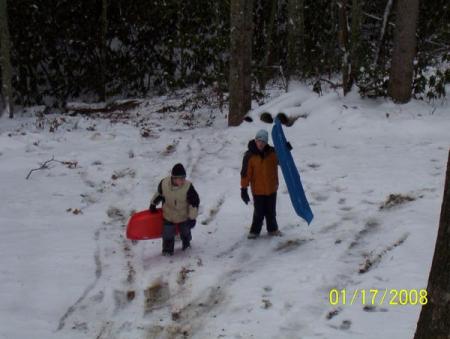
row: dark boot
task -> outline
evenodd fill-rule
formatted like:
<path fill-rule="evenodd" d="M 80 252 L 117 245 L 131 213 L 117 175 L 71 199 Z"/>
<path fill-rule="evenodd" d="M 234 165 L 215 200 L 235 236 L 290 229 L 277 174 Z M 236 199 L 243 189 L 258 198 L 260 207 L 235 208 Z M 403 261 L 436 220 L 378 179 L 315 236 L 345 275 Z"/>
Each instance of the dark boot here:
<path fill-rule="evenodd" d="M 173 255 L 174 251 L 174 241 L 173 239 L 169 240 L 164 240 L 163 238 L 163 243 L 162 254 L 165 256 L 169 256 Z"/>
<path fill-rule="evenodd" d="M 255 239 L 259 237 L 259 234 L 251 233 L 249 233 L 247 237 L 249 239 Z"/>
<path fill-rule="evenodd" d="M 182 250 L 184 251 L 189 248 L 190 248 L 190 241 L 186 240 L 183 240 L 182 243 Z"/>

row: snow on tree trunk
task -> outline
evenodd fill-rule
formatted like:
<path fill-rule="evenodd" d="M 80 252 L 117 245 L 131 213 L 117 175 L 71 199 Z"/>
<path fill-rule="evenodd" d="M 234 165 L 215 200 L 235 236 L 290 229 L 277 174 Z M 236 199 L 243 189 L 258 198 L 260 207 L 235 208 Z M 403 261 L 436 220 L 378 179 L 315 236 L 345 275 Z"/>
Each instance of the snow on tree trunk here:
<path fill-rule="evenodd" d="M 440 339 L 450 339 L 450 150 L 449 152 L 446 175 L 439 227 L 433 260 L 428 282 L 427 290 L 428 294 L 428 303 L 422 307 L 414 339 L 425 339 L 429 338 Z"/>
<path fill-rule="evenodd" d="M 229 111 L 228 122 L 229 126 L 238 126 L 242 121 L 244 116 L 251 108 L 251 71 L 252 49 L 252 31 L 253 27 L 252 20 L 252 9 L 253 1 L 239 0 L 232 0 L 230 4 L 230 21 L 231 25 L 230 36 L 230 51 L 231 49 L 230 62 L 229 95 Z"/>
<path fill-rule="evenodd" d="M 419 0 L 399 0 L 397 4 L 396 21 L 396 26 L 394 34 L 394 45 L 391 66 L 388 92 L 390 97 L 395 101 L 401 103 L 407 103 L 411 98 L 413 75 L 413 65 L 416 52 L 416 29 L 418 21 L 419 9 Z"/>
<path fill-rule="evenodd" d="M 5 110 L 3 113 L 0 109 L 0 116 L 5 112 L 11 118 L 13 118 L 13 104 L 12 89 L 11 78 L 12 68 L 10 58 L 10 38 L 8 24 L 7 4 L 7 0 L 0 0 L 0 63 L 2 74 L 2 89 L 1 87 L 4 102 L 5 106 Z"/>

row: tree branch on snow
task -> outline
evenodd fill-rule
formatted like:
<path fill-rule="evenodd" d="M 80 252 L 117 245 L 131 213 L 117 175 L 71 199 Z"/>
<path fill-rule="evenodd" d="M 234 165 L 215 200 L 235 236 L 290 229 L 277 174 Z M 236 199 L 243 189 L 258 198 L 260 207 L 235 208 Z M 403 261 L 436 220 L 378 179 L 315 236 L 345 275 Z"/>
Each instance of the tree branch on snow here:
<path fill-rule="evenodd" d="M 55 160 L 53 155 L 53 157 L 52 158 L 42 163 L 40 167 L 35 169 L 30 170 L 27 176 L 26 175 L 26 179 L 27 181 L 30 177 L 32 173 L 32 172 L 45 169 L 48 169 L 49 167 L 48 165 L 52 162 L 56 162 L 64 165 L 68 167 L 69 168 L 76 168 L 78 163 L 76 162 L 78 161 L 63 161 Z"/>
<path fill-rule="evenodd" d="M 342 83 L 335 83 L 325 78 L 319 78 L 319 81 L 322 81 L 328 83 L 332 89 L 336 89 L 337 88 L 342 87 Z"/>
<path fill-rule="evenodd" d="M 109 113 L 117 111 L 126 111 L 135 108 L 141 104 L 140 100 L 130 99 L 128 100 L 115 101 L 109 104 L 103 103 L 90 104 L 74 103 L 66 103 L 65 107 L 67 111 L 73 114 L 81 114 L 104 113 Z"/>
<path fill-rule="evenodd" d="M 325 78 L 318 78 L 313 84 L 313 91 L 316 92 L 320 97 L 322 94 L 322 87 L 321 83 L 322 81 L 327 83 L 329 84 L 331 89 L 335 90 L 338 88 L 343 86 L 343 84 L 341 83 L 335 83 Z"/>

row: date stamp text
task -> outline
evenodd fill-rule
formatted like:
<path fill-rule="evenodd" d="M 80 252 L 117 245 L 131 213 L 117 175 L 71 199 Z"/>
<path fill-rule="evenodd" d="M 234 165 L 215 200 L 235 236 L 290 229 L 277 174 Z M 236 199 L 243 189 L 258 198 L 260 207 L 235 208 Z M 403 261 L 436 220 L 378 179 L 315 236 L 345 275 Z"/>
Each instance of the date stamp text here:
<path fill-rule="evenodd" d="M 332 305 L 373 305 L 371 306 L 380 305 L 378 306 L 387 305 L 426 305 L 428 302 L 428 294 L 426 289 L 356 289 L 352 291 L 345 289 L 337 289 L 335 288 L 330 290 L 329 295 L 329 303 Z"/>

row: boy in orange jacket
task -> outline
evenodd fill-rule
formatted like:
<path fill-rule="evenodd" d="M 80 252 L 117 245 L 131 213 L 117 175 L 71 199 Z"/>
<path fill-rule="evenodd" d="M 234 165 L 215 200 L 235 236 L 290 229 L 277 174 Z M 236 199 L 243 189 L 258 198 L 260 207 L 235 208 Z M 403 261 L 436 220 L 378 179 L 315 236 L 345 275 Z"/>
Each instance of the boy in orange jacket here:
<path fill-rule="evenodd" d="M 257 238 L 261 231 L 264 217 L 266 221 L 267 230 L 270 235 L 282 235 L 278 228 L 276 217 L 276 198 L 278 186 L 278 160 L 274 148 L 268 145 L 268 132 L 265 130 L 259 130 L 254 139 L 249 141 L 248 145 L 248 149 L 244 156 L 241 173 L 241 197 L 246 205 L 250 200 L 248 193 L 248 187 L 250 184 L 254 202 L 254 207 L 253 220 L 248 238 L 253 239 Z"/>

